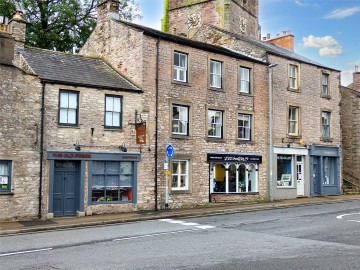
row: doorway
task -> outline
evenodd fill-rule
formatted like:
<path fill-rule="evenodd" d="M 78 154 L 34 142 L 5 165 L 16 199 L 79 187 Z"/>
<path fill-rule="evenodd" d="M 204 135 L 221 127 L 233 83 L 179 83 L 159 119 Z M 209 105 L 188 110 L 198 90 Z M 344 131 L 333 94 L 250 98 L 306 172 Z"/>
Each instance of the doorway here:
<path fill-rule="evenodd" d="M 73 161 L 55 161 L 54 164 L 55 168 L 54 169 L 53 199 L 53 210 L 54 216 L 60 217 L 61 216 L 75 216 L 78 209 L 78 203 L 80 195 L 79 192 L 79 162 Z"/>
<path fill-rule="evenodd" d="M 304 196 L 305 194 L 304 175 L 304 156 L 296 156 L 296 169 L 297 187 L 297 196 Z"/>

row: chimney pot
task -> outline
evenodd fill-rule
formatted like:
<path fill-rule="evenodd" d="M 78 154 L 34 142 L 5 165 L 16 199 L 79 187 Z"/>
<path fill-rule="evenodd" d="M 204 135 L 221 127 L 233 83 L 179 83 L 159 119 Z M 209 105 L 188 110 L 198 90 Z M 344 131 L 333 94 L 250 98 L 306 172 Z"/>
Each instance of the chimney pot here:
<path fill-rule="evenodd" d="M 271 36 L 269 32 L 267 35 L 267 39 L 270 39 Z"/>
<path fill-rule="evenodd" d="M 267 38 L 265 37 L 263 37 L 263 39 L 265 42 Z"/>
<path fill-rule="evenodd" d="M 359 72 L 358 69 L 360 67 L 356 66 L 355 67 L 355 72 Z"/>

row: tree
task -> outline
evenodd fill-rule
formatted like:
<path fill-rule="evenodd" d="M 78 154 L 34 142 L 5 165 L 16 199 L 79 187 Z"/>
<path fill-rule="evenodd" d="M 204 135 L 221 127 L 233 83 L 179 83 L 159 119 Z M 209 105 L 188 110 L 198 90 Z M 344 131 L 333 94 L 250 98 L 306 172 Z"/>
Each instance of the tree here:
<path fill-rule="evenodd" d="M 16 8 L 20 8 L 24 13 L 24 19 L 28 22 L 26 34 L 26 45 L 47 49 L 62 51 L 72 51 L 73 47 L 81 48 L 93 30 L 96 24 L 96 6 L 101 0 L 0 0 L 0 9 L 1 15 L 11 18 Z M 137 18 L 141 18 L 138 5 L 132 0 L 120 0 L 120 18 L 126 20 L 131 21 Z"/>

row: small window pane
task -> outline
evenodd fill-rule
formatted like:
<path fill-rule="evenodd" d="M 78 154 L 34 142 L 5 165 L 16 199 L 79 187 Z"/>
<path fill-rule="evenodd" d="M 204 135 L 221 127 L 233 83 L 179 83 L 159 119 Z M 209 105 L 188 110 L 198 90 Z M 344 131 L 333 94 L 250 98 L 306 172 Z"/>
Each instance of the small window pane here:
<path fill-rule="evenodd" d="M 114 108 L 113 103 L 113 97 L 106 97 L 106 111 L 113 111 Z"/>
<path fill-rule="evenodd" d="M 60 93 L 60 107 L 63 108 L 68 108 L 68 93 Z"/>
<path fill-rule="evenodd" d="M 119 162 L 107 162 L 106 165 L 106 173 L 111 174 L 119 174 Z"/>
<path fill-rule="evenodd" d="M 176 66 L 180 66 L 180 60 L 179 59 L 180 57 L 178 53 L 174 53 L 174 65 Z"/>
<path fill-rule="evenodd" d="M 120 112 L 121 110 L 121 102 L 120 98 L 114 98 L 114 107 L 113 111 L 116 112 Z"/>
<path fill-rule="evenodd" d="M 120 165 L 120 170 L 121 174 L 132 174 L 132 162 L 121 162 Z"/>
<path fill-rule="evenodd" d="M 71 124 L 76 124 L 76 110 L 74 109 L 69 109 L 68 112 L 68 123 Z"/>
<path fill-rule="evenodd" d="M 77 107 L 77 94 L 69 93 L 69 108 L 74 109 L 78 108 Z"/>
<path fill-rule="evenodd" d="M 59 122 L 62 123 L 67 123 L 67 109 L 60 109 L 60 113 L 59 117 L 60 115 L 59 119 L 60 117 Z"/>

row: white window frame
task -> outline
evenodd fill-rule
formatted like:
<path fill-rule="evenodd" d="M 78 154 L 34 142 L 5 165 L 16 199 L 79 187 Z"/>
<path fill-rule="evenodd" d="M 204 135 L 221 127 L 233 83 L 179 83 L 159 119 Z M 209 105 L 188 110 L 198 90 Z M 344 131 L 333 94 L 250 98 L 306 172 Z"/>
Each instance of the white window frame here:
<path fill-rule="evenodd" d="M 289 106 L 288 111 L 288 134 L 294 136 L 298 136 L 299 134 L 299 128 L 300 116 L 299 111 L 300 111 L 299 107 L 293 106 Z M 292 124 L 294 124 L 295 130 L 291 130 L 292 128 Z"/>
<path fill-rule="evenodd" d="M 215 110 L 209 109 L 208 112 L 208 137 L 213 138 L 222 138 L 223 134 L 223 111 L 219 110 Z M 210 133 L 211 131 L 215 131 L 215 135 L 210 135 Z M 220 113 L 220 117 L 216 117 L 217 112 L 218 113 Z"/>
<path fill-rule="evenodd" d="M 184 82 L 188 82 L 188 56 L 187 54 L 175 51 L 174 54 L 174 68 L 173 73 L 174 71 L 173 77 L 174 75 L 174 81 Z M 181 58 L 183 57 L 185 58 L 184 65 L 181 65 Z M 175 64 L 175 59 L 178 58 L 178 65 Z M 183 72 L 183 79 L 181 79 L 181 75 Z"/>
<path fill-rule="evenodd" d="M 330 95 L 329 88 L 329 74 L 325 73 L 322 73 L 322 87 L 321 92 L 322 90 L 322 96 L 328 96 Z"/>
<path fill-rule="evenodd" d="M 105 95 L 105 112 L 104 127 L 107 128 L 111 128 L 120 129 L 122 126 L 122 97 L 120 96 L 109 95 Z M 118 122 L 119 123 L 114 123 L 114 122 Z M 116 121 L 114 120 L 119 119 Z M 108 123 L 111 122 L 111 124 Z"/>
<path fill-rule="evenodd" d="M 59 101 L 58 120 L 58 124 L 61 125 L 76 126 L 78 125 L 79 103 L 79 92 L 66 90 L 60 90 L 59 93 Z M 73 114 L 74 113 L 75 113 L 75 117 L 74 121 L 69 120 L 69 116 Z M 76 101 L 76 105 L 72 100 L 71 102 L 71 98 L 74 98 L 75 96 Z M 66 119 L 64 119 L 64 116 L 66 116 Z"/>
<path fill-rule="evenodd" d="M 183 159 L 174 159 L 172 160 L 171 169 L 171 190 L 175 190 L 173 191 L 180 190 L 188 190 L 189 188 L 189 160 Z M 174 163 L 177 163 L 178 165 L 178 171 L 176 172 L 173 171 L 173 167 Z M 179 165 L 183 162 L 185 162 L 185 170 L 187 171 L 183 172 L 181 170 L 181 165 Z M 185 176 L 185 182 L 183 187 L 181 187 L 181 176 Z M 173 181 L 174 177 L 177 177 L 177 186 L 175 187 L 173 187 Z"/>
<path fill-rule="evenodd" d="M 252 140 L 252 115 L 248 114 L 240 113 L 238 114 L 238 138 L 239 140 L 250 141 Z M 240 133 L 239 130 L 242 129 L 240 128 L 245 129 L 245 137 L 240 137 Z M 243 121 L 243 123 L 247 123 L 247 125 L 242 125 L 241 127 L 239 121 Z"/>
<path fill-rule="evenodd" d="M 221 89 L 222 87 L 222 62 L 214 60 L 210 60 L 210 87 L 214 88 L 218 88 Z"/>
<path fill-rule="evenodd" d="M 330 139 L 331 137 L 331 112 L 327 111 L 322 111 L 322 124 L 321 122 L 322 130 L 322 138 L 326 140 Z M 327 127 L 328 131 L 326 135 L 325 133 L 325 127 Z"/>
<path fill-rule="evenodd" d="M 290 64 L 289 67 L 289 85 L 290 89 L 298 89 L 298 66 Z"/>
<path fill-rule="evenodd" d="M 189 135 L 189 107 L 187 106 L 175 104 L 173 104 L 172 107 L 172 127 L 171 125 L 172 130 L 172 134 L 177 135 L 185 135 L 185 136 Z M 174 118 L 173 108 L 178 108 L 179 110 L 179 118 Z M 185 127 L 185 131 L 184 132 L 180 132 L 180 126 L 182 123 Z M 177 125 L 178 132 L 174 131 L 174 125 Z"/>
<path fill-rule="evenodd" d="M 247 67 L 243 67 L 241 66 L 239 70 L 239 81 L 240 81 L 239 85 L 239 89 L 240 93 L 250 94 L 250 83 L 251 69 Z M 244 72 L 247 71 L 246 73 Z"/>

